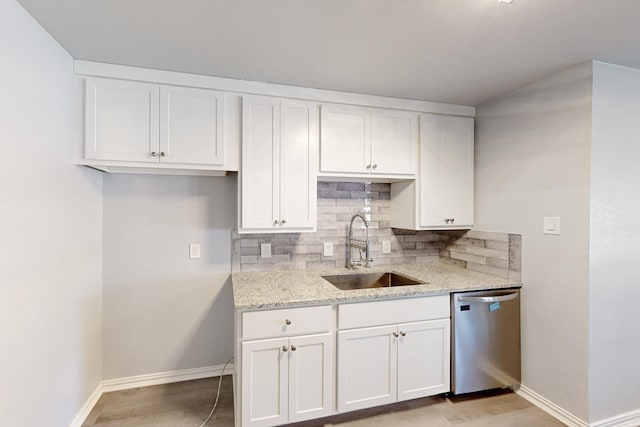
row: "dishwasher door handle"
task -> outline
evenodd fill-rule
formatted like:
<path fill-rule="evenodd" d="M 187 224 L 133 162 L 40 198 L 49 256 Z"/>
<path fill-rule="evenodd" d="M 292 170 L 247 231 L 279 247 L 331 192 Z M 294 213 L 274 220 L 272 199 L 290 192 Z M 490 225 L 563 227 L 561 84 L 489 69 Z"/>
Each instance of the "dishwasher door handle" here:
<path fill-rule="evenodd" d="M 502 302 L 512 300 L 518 296 L 518 292 L 497 296 L 459 296 L 457 300 L 464 302 L 480 302 L 485 303 Z"/>

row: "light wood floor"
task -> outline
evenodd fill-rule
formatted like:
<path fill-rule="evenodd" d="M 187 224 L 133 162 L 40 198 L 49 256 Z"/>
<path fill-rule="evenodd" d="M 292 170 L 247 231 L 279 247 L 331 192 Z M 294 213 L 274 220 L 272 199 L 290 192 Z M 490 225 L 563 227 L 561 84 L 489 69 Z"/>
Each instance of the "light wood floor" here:
<path fill-rule="evenodd" d="M 551 427 L 564 425 L 512 392 L 492 392 L 465 396 L 438 396 L 344 414 L 319 420 L 295 424 L 296 427 L 314 427 L 338 425 L 342 427 L 403 426 L 452 427 Z M 204 379 L 154 386 L 103 394 L 82 427 L 98 426 L 103 427 L 198 427 L 207 418 L 214 400 L 219 378 Z M 224 376 L 221 393 L 216 413 L 205 427 L 233 427 L 233 405 L 231 376 Z"/>

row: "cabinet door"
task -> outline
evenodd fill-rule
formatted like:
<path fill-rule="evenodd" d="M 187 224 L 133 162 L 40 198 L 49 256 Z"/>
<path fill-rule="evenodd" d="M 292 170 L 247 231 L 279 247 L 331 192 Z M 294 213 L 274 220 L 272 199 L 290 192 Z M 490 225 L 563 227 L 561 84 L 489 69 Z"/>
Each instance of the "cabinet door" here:
<path fill-rule="evenodd" d="M 219 166 L 224 165 L 224 95 L 219 92 L 208 90 L 169 86 L 161 86 L 160 139 L 160 158 L 161 162 Z"/>
<path fill-rule="evenodd" d="M 112 79 L 87 78 L 86 82 L 85 105 L 85 158 L 96 160 L 110 160 L 158 163 L 159 141 L 159 85 Z"/>
<path fill-rule="evenodd" d="M 338 332 L 338 411 L 343 412 L 396 402 L 397 382 L 397 338 L 392 334 L 398 330 L 395 325 L 370 328 L 357 329 Z"/>
<path fill-rule="evenodd" d="M 255 341 L 242 342 L 242 426 L 269 426 L 287 424 L 288 412 L 287 377 L 288 373 L 288 338 L 284 338 Z"/>
<path fill-rule="evenodd" d="M 318 125 L 318 108 L 316 104 L 293 101 L 283 100 L 281 106 L 280 173 L 280 227 L 294 231 L 298 229 L 305 229 L 314 230 L 316 226 L 318 147 L 319 132 Z"/>
<path fill-rule="evenodd" d="M 320 156 L 320 172 L 338 173 L 342 172 L 362 174 L 370 173 L 371 158 L 370 151 L 371 116 L 370 109 L 353 106 L 323 105 L 321 111 L 321 133 Z"/>
<path fill-rule="evenodd" d="M 423 114 L 420 119 L 420 174 L 419 179 L 420 227 L 429 227 L 456 228 L 473 225 L 473 118 L 455 117 L 430 114 Z M 447 218 L 454 219 L 453 223 L 446 223 Z"/>
<path fill-rule="evenodd" d="M 372 173 L 400 175 L 415 175 L 418 161 L 418 114 L 391 110 L 375 109 L 372 114 L 371 121 L 371 151 Z"/>
<path fill-rule="evenodd" d="M 447 120 L 444 154 L 445 181 L 446 189 L 444 196 L 444 204 L 447 208 L 448 217 L 454 219 L 453 226 L 473 226 L 474 175 L 474 119 L 467 117 L 459 117 L 449 116 Z"/>
<path fill-rule="evenodd" d="M 397 327 L 400 335 L 398 343 L 398 400 L 406 400 L 443 393 L 450 391 L 450 319 L 446 319 L 402 324 Z"/>
<path fill-rule="evenodd" d="M 247 96 L 243 98 L 242 145 L 242 163 L 240 175 L 241 201 L 241 228 L 250 229 L 269 229 L 277 227 L 275 221 L 279 219 L 278 195 L 280 162 L 279 157 L 280 129 L 280 100 L 275 98 Z"/>
<path fill-rule="evenodd" d="M 296 422 L 330 415 L 332 411 L 333 375 L 333 365 L 332 361 L 333 355 L 332 334 L 327 334 L 290 338 L 289 381 L 289 422 Z"/>

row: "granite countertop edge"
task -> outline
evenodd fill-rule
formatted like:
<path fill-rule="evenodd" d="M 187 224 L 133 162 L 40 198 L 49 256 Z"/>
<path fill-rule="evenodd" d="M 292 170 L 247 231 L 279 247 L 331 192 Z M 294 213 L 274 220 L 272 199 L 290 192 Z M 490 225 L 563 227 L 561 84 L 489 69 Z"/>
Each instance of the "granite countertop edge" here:
<path fill-rule="evenodd" d="M 256 272 L 234 272 L 231 276 L 233 286 L 234 306 L 235 310 L 252 310 L 326 304 L 332 304 L 369 301 L 373 300 L 448 294 L 458 292 L 521 287 L 522 283 L 518 280 L 495 276 L 441 263 L 421 263 L 377 266 L 352 270 L 342 268 L 319 270 L 291 270 Z M 396 272 L 410 277 L 426 284 L 385 288 L 349 290 L 340 290 L 321 277 L 325 275 L 350 274 L 382 272 Z"/>

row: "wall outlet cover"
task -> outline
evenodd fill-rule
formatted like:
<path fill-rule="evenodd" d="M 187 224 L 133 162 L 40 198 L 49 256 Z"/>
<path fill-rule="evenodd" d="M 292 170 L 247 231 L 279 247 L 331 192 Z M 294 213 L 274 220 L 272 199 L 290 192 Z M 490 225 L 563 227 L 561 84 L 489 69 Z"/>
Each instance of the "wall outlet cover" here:
<path fill-rule="evenodd" d="M 269 243 L 265 243 L 261 244 L 261 257 L 264 258 L 270 258 L 271 256 L 271 244 Z"/>
<path fill-rule="evenodd" d="M 391 252 L 391 245 L 390 241 L 383 241 L 382 244 L 382 253 L 385 254 L 390 254 Z"/>
<path fill-rule="evenodd" d="M 333 242 L 324 242 L 324 249 L 323 253 L 325 257 L 328 257 L 333 256 Z"/>
<path fill-rule="evenodd" d="M 200 259 L 201 257 L 201 249 L 200 244 L 194 243 L 193 243 L 189 245 L 189 258 L 192 259 Z"/>

